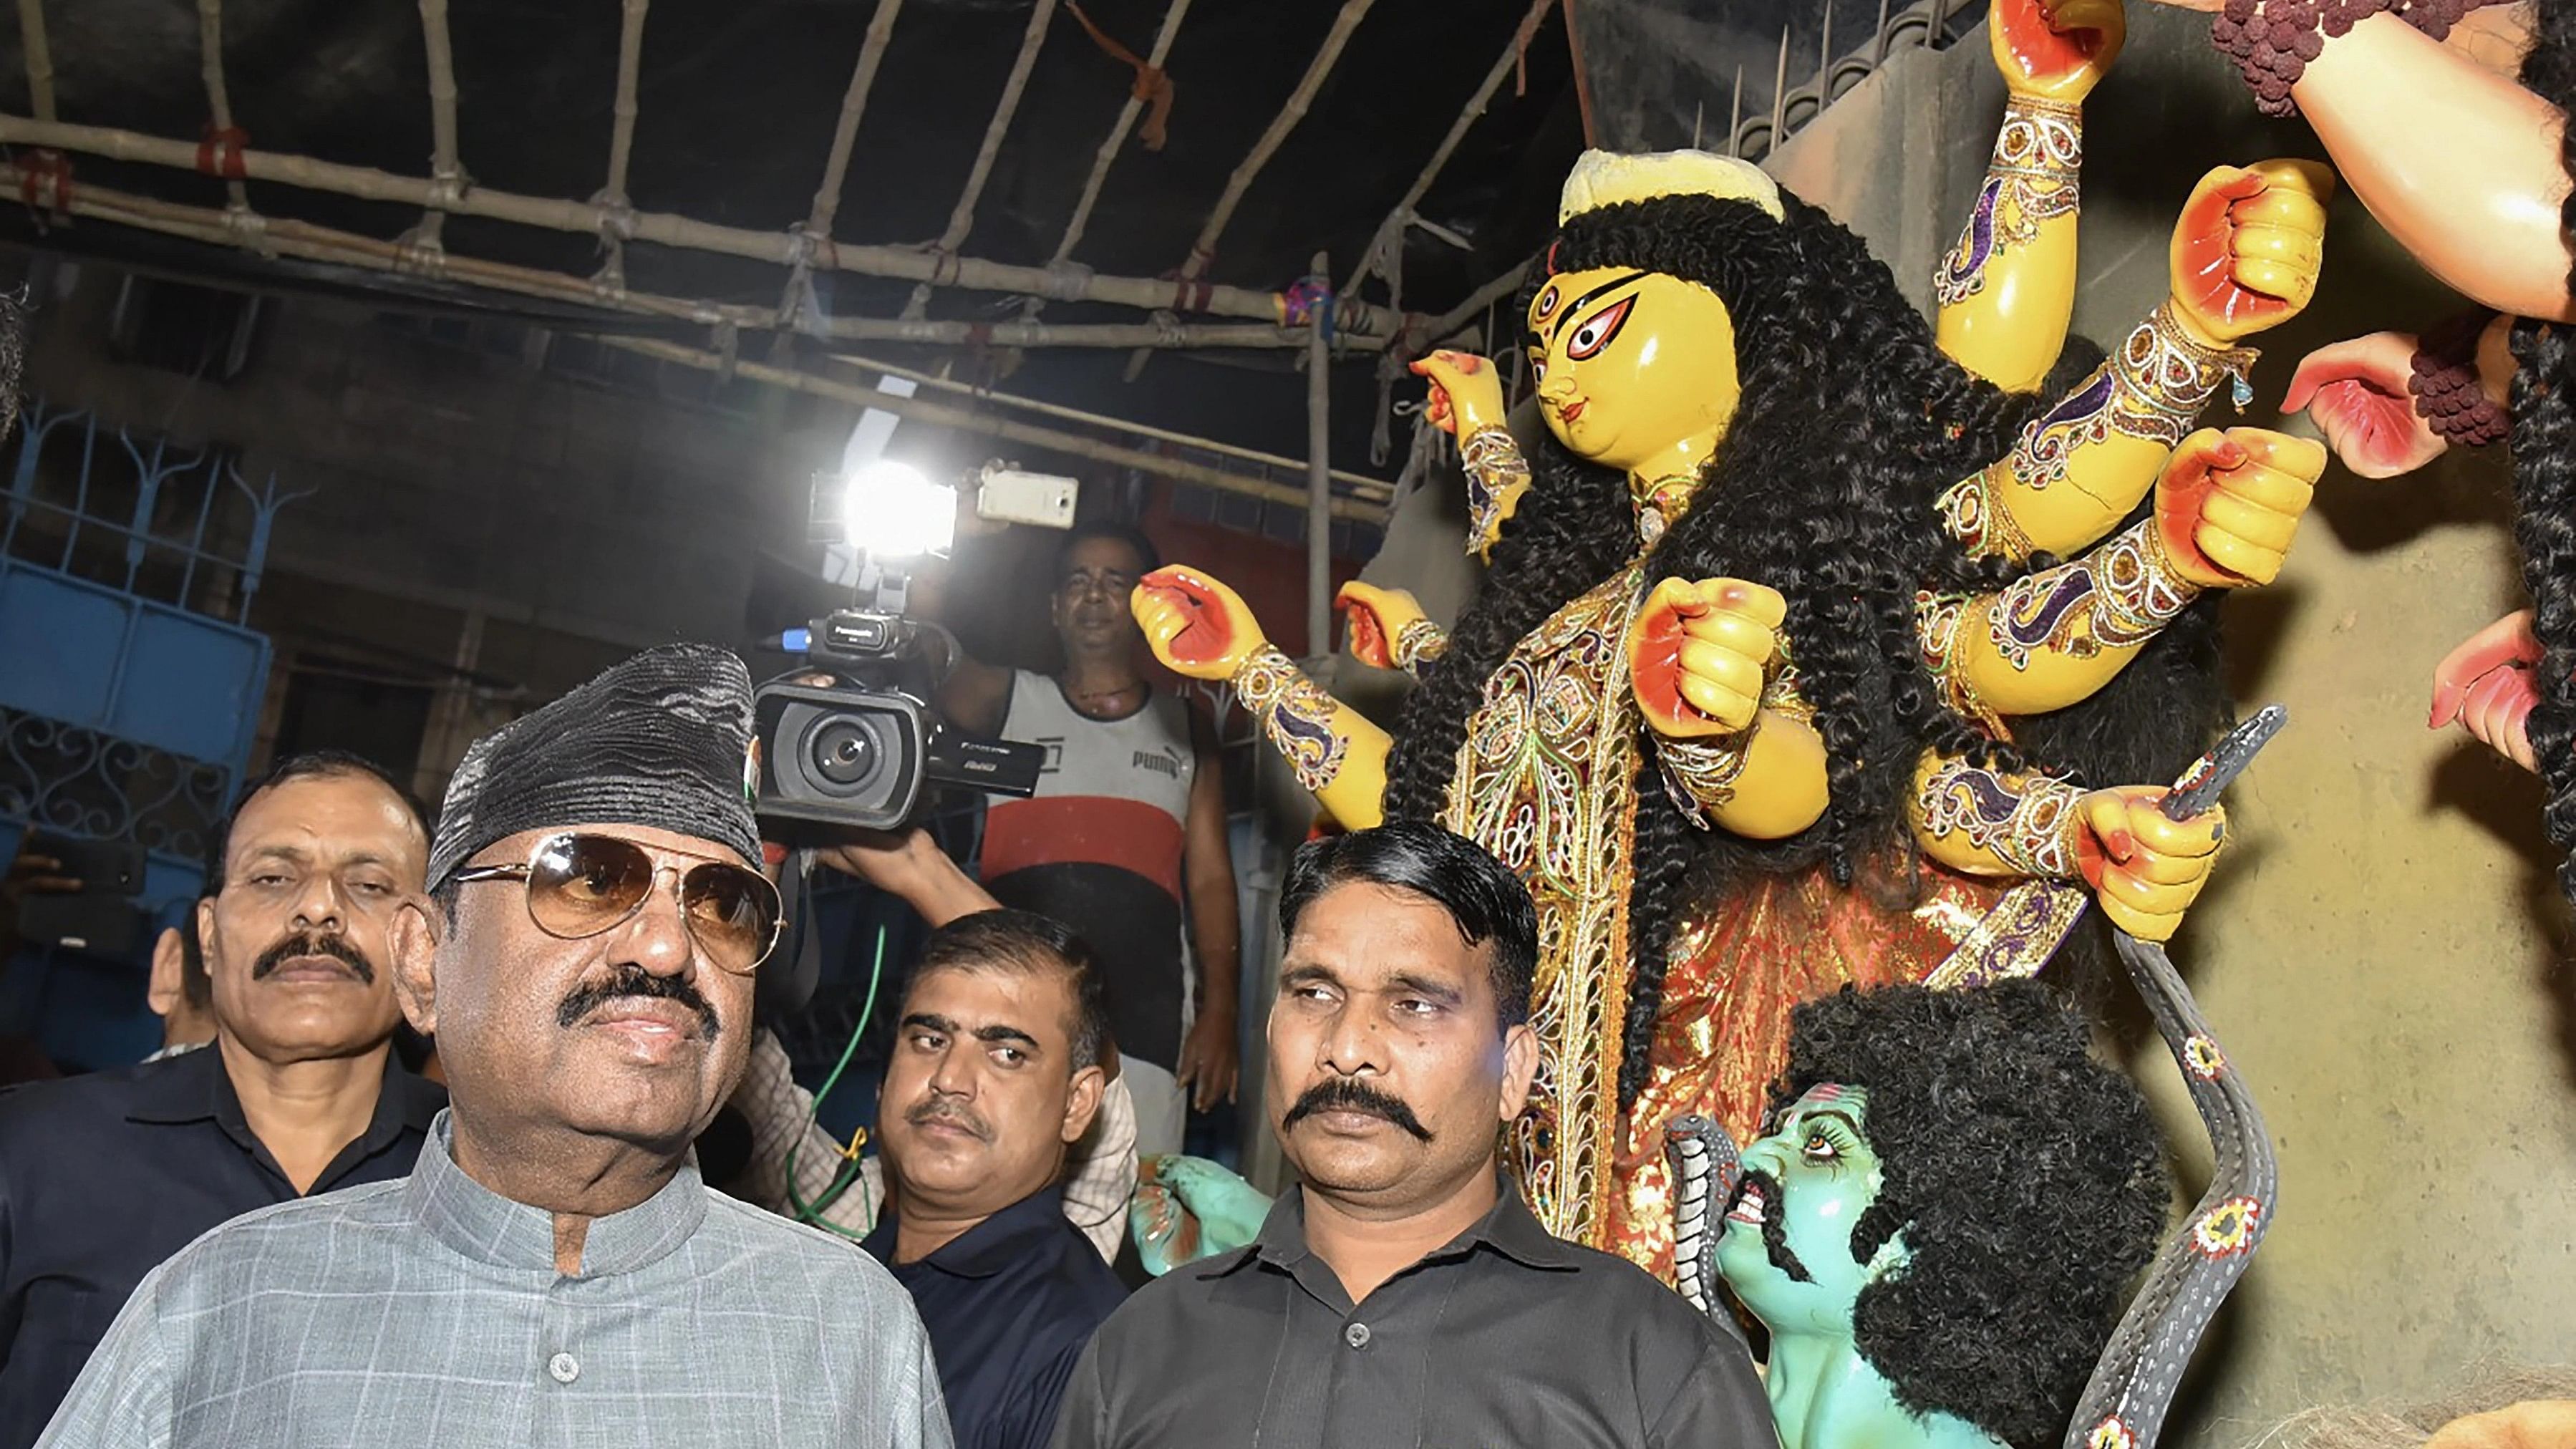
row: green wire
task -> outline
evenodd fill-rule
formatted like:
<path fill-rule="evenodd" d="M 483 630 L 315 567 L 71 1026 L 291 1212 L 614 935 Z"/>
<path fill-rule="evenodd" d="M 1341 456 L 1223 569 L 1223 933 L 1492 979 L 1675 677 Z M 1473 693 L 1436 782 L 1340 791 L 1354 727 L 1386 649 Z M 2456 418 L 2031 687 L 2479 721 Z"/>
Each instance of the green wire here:
<path fill-rule="evenodd" d="M 798 1220 L 854 1241 L 862 1240 L 866 1234 L 852 1231 L 820 1217 L 847 1189 L 859 1175 L 860 1161 L 854 1156 L 847 1159 L 832 1183 L 810 1204 L 797 1193 L 795 1166 L 797 1152 L 808 1134 L 800 1133 L 789 1145 L 785 1165 L 787 1198 Z M 852 1059 L 870 1019 L 880 983 L 887 932 L 881 923 L 877 931 L 870 981 L 861 1012 L 844 1051 L 819 1090 L 812 1096 L 807 1131 L 819 1122 L 820 1108 Z"/>

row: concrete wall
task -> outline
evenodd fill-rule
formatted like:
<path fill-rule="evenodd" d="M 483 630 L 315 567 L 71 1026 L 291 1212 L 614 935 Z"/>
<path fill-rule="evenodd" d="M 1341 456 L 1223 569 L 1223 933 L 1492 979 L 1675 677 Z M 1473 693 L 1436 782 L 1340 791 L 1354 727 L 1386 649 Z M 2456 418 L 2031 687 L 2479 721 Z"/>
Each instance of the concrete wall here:
<path fill-rule="evenodd" d="M 2280 1148 L 2284 1189 L 2275 1227 L 2185 1388 L 2168 1443 L 2235 1447 L 2308 1405 L 2437 1392 L 2480 1361 L 2554 1362 L 2576 1348 L 2576 998 L 2558 946 L 2565 924 L 2537 824 L 2538 784 L 2458 736 L 2424 729 L 2430 668 L 2455 642 L 2518 603 L 2502 457 L 2454 457 L 2415 477 L 2377 484 L 2331 470 L 2279 585 L 2230 600 L 2225 631 L 2239 706 L 2285 702 L 2293 724 L 2229 798 L 2238 839 L 2174 953 L 2258 1097 Z M 2109 345 L 2164 294 L 2169 224 L 2193 181 L 2212 164 L 2323 152 L 2301 124 L 2262 122 L 2195 15 L 2132 4 L 2128 50 L 2089 108 L 2078 330 Z M 2002 95 L 1983 45 L 1900 55 L 1788 144 L 1771 165 L 1790 187 L 1860 229 L 1919 303 L 1981 177 Z M 2334 205 L 2324 286 L 2306 315 L 2267 339 L 2248 422 L 2269 425 L 2295 362 L 2315 345 L 2373 330 L 2424 326 L 2455 307 L 2346 196 Z M 1392 524 L 1372 581 L 1427 581 L 1426 600 L 1444 617 L 1457 602 L 1455 499 L 1425 495 Z M 2115 1032 L 2154 1097 L 2191 1193 L 2205 1180 L 2208 1150 L 2175 1071 L 2131 1009 Z"/>

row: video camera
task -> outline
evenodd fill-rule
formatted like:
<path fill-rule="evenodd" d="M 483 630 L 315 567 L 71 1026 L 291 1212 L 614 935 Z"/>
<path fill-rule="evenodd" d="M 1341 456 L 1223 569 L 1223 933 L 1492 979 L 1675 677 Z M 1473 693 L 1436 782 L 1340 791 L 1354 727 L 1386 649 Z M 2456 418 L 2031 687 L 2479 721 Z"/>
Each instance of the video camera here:
<path fill-rule="evenodd" d="M 807 656 L 811 667 L 755 691 L 758 806 L 765 835 L 786 844 L 822 843 L 838 828 L 893 830 L 917 819 L 932 791 L 947 786 L 1021 797 L 1034 794 L 1044 762 L 1044 747 L 965 734 L 942 720 L 930 701 L 960 651 L 946 629 L 905 615 L 906 566 L 921 555 L 945 552 L 953 532 L 957 495 L 903 464 L 879 462 L 845 481 L 831 474 L 816 477 L 816 541 L 846 544 L 858 552 L 860 602 L 779 635 L 780 648 Z M 989 465 L 982 474 L 976 511 L 982 518 L 1066 527 L 1072 522 L 1075 482 Z M 818 672 L 830 678 L 824 685 L 797 682 Z"/>

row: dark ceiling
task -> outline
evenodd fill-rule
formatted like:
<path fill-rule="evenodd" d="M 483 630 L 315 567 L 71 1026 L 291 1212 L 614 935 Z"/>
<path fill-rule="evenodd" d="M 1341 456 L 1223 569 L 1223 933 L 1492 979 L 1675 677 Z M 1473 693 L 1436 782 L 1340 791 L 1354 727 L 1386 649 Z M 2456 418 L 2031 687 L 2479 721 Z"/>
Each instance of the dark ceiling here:
<path fill-rule="evenodd" d="M 781 231 L 808 214 L 873 0 L 661 0 L 645 25 L 629 193 L 636 208 Z M 1211 279 L 1264 290 L 1287 286 L 1321 248 L 1344 275 L 1512 38 L 1528 0 L 1380 0 L 1361 24 L 1303 120 L 1252 185 L 1217 249 Z M 1075 260 L 1105 274 L 1163 276 L 1182 262 L 1210 208 L 1313 57 L 1340 6 L 1332 0 L 1196 0 L 1165 67 L 1175 86 L 1167 146 L 1153 153 L 1131 138 L 1114 167 Z M 233 108 L 253 147 L 424 176 L 433 146 L 419 9 L 396 0 L 231 0 L 223 7 L 224 65 Z M 605 182 L 621 14 L 614 1 L 455 0 L 450 13 L 462 165 L 478 185 L 531 195 L 588 199 Z M 946 225 L 1021 42 L 1034 0 L 905 0 L 865 114 L 833 230 L 842 241 L 925 244 Z M 1404 307 L 1437 314 L 1536 247 L 1550 227 L 1555 186 L 1583 142 L 1562 13 L 1554 10 L 1418 210 L 1473 245 L 1467 251 L 1415 229 L 1406 244 Z M 963 255 L 1036 265 L 1050 256 L 1132 80 L 1060 6 L 982 198 Z M 53 0 L 46 6 L 60 119 L 194 140 L 207 117 L 192 0 Z M 1303 394 L 1289 353 L 1160 354 L 1138 384 L 1121 382 L 1125 352 L 1050 350 L 1026 358 L 1013 389 L 1296 455 L 1304 452 Z M 773 306 L 784 274 L 775 266 L 632 243 L 625 268 L 635 290 Z M 591 238 L 451 216 L 444 231 L 448 251 L 586 276 L 601 260 Z M 412 210 L 252 182 L 257 210 L 389 239 L 418 220 Z M 79 182 L 219 208 L 223 190 L 210 176 L 75 157 Z M 1366 357 L 1336 367 L 1335 464 L 1362 467 L 1375 385 Z M 894 316 L 910 284 L 836 274 L 821 299 L 834 315 Z M 1147 50 L 1169 0 L 1090 0 L 1090 19 L 1139 54 Z M 945 289 L 932 317 L 1015 318 L 1016 298 Z M 0 32 L 0 109 L 30 113 L 18 34 Z M 1054 303 L 1048 322 L 1141 321 L 1132 308 Z M 49 244 L 82 250 L 76 233 L 114 230 L 84 221 Z M 880 346 L 865 350 L 918 363 L 925 353 Z"/>

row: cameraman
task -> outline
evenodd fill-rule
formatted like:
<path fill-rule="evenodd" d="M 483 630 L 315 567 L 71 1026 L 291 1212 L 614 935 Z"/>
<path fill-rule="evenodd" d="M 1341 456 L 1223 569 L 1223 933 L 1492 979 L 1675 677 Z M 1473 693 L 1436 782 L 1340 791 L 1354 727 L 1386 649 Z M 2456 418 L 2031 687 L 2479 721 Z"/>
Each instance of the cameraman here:
<path fill-rule="evenodd" d="M 1179 1153 L 1192 1095 L 1200 1111 L 1236 1094 L 1239 921 L 1215 735 L 1211 722 L 1176 695 L 1156 690 L 1144 672 L 1142 639 L 1128 602 L 1138 578 L 1160 562 L 1150 539 L 1126 524 L 1092 523 L 1071 529 L 1058 548 L 1050 614 L 1065 660 L 1053 677 L 960 659 L 939 692 L 938 707 L 961 729 L 1046 746 L 1049 757 L 1034 798 L 990 803 L 981 862 L 983 881 L 1000 904 L 1062 920 L 1093 945 L 1103 966 L 1113 1030 L 1135 1106 L 1140 1154 Z"/>

